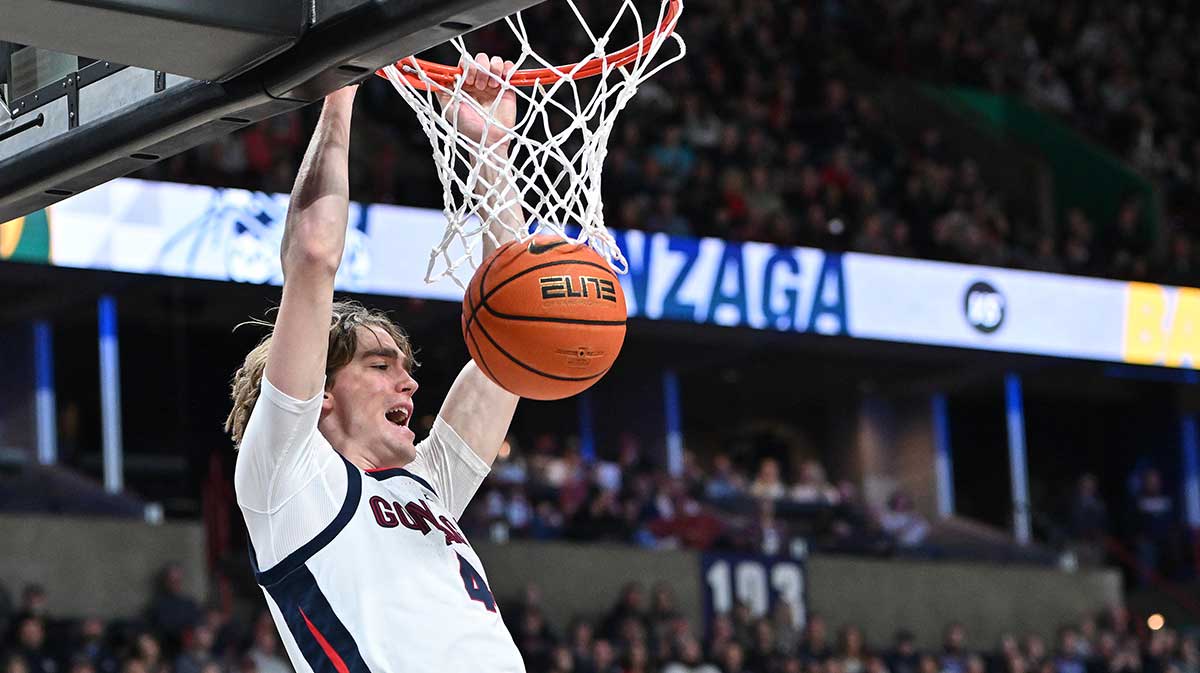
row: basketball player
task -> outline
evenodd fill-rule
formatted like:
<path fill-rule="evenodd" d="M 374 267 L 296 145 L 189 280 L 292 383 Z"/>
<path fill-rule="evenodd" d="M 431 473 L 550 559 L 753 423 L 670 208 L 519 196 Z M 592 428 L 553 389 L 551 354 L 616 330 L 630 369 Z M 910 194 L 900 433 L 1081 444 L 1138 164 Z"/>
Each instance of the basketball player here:
<path fill-rule="evenodd" d="M 294 185 L 281 250 L 285 284 L 273 332 L 249 354 L 233 382 L 234 406 L 226 425 L 238 447 L 234 488 L 249 531 L 254 572 L 294 667 L 299 673 L 524 672 L 523 661 L 502 621 L 479 559 L 455 523 L 490 469 L 510 425 L 518 400 L 485 377 L 470 361 L 458 375 L 426 440 L 416 445 L 409 424 L 414 415 L 413 349 L 402 330 L 381 314 L 333 300 L 335 275 L 342 257 L 348 217 L 348 146 L 354 88 L 330 94 Z M 502 78 L 514 65 L 482 54 L 466 66 L 464 89 L 509 128 L 515 120 L 515 98 L 486 73 Z M 485 122 L 465 106 L 458 112 L 459 127 L 479 139 Z M 484 236 L 485 256 L 498 244 Z M 509 234 L 495 231 L 501 243 Z M 498 133 L 487 142 L 503 142 Z"/>

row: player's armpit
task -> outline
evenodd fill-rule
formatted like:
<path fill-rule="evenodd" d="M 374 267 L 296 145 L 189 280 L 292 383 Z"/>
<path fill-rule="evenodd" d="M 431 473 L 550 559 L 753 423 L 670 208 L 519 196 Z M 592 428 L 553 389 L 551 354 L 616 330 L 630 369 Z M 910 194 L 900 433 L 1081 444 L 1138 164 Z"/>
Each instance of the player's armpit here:
<path fill-rule="evenodd" d="M 439 413 L 441 417 L 489 467 L 494 461 L 507 434 L 520 397 L 506 391 L 486 377 L 472 360 L 465 366 L 456 379 Z"/>

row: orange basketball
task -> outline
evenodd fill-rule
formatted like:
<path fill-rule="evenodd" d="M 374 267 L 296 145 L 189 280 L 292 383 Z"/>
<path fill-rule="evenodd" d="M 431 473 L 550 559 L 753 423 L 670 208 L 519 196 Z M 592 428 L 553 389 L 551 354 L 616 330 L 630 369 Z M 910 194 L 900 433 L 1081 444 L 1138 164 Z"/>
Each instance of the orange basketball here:
<path fill-rule="evenodd" d="M 627 308 L 621 284 L 609 265 L 589 246 L 571 243 L 558 237 L 541 235 L 523 242 L 513 241 L 502 246 L 477 269 L 464 297 L 462 323 L 465 340 L 473 360 L 489 378 L 510 392 L 529 399 L 552 400 L 572 396 L 592 386 L 609 370 L 621 349 L 626 329 Z"/>

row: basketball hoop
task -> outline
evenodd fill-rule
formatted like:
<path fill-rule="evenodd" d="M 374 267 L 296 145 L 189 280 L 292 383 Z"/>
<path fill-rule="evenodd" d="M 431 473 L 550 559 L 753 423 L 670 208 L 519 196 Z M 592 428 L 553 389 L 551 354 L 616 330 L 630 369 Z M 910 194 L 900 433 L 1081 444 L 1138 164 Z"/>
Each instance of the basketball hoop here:
<path fill-rule="evenodd" d="M 653 31 L 644 30 L 643 17 L 632 0 L 621 0 L 616 16 L 602 34 L 594 33 L 574 0 L 564 1 L 593 47 L 588 57 L 560 67 L 534 49 L 520 11 L 503 20 L 522 48 L 511 74 L 503 79 L 486 72 L 504 91 L 516 92 L 520 109 L 512 129 L 495 124 L 493 114 L 462 89 L 462 68 L 409 57 L 381 69 L 377 74 L 389 80 L 415 113 L 431 142 L 443 193 L 447 226 L 441 242 L 432 250 L 425 278 L 429 284 L 448 276 L 461 286 L 478 263 L 475 253 L 484 235 L 492 236 L 492 224 L 501 224 L 521 241 L 536 233 L 553 233 L 568 241 L 589 244 L 621 274 L 628 270 L 627 263 L 603 221 L 601 175 L 609 137 L 616 119 L 642 83 L 684 56 L 687 47 L 675 28 L 683 9 L 683 0 L 661 0 Z M 489 122 L 484 138 L 498 130 L 508 141 L 489 146 L 458 132 L 454 119 L 443 116 L 439 96 L 449 99 L 446 106 L 465 105 Z M 615 32 L 629 22 L 642 39 L 610 55 L 605 49 Z M 504 223 L 499 216 L 515 206 L 523 209 L 533 227 L 519 230 Z M 450 42 L 466 63 L 474 59 L 460 36 Z M 663 59 L 655 59 L 668 40 L 674 40 L 679 50 Z M 483 165 L 502 176 L 490 181 L 480 174 Z M 507 153 L 496 151 L 507 143 Z"/>

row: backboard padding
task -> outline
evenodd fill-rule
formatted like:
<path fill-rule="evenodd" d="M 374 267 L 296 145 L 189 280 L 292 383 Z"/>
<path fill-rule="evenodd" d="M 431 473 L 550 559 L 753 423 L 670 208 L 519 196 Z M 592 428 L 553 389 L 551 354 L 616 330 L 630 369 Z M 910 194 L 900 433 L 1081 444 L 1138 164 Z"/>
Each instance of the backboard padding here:
<path fill-rule="evenodd" d="M 0 223 L 42 208 L 54 202 L 269 117 L 318 101 L 330 92 L 370 76 L 376 68 L 533 5 L 542 0 L 369 0 L 347 9 L 347 0 L 334 0 L 341 13 L 312 27 L 287 51 L 235 77 L 222 82 L 193 79 L 100 61 L 19 100 L 8 101 L 14 108 L 11 118 L 0 115 Z M 87 87 L 107 86 L 103 80 L 116 77 L 143 83 L 124 90 L 125 104 L 114 110 L 96 102 L 106 97 L 87 95 Z M 36 143 L 19 140 L 25 135 L 38 138 Z M 67 117 L 60 115 L 65 104 Z"/>

